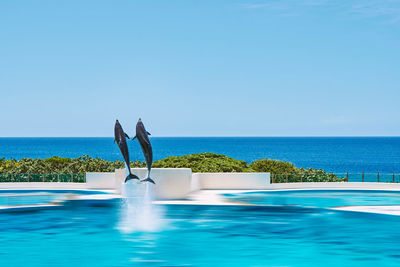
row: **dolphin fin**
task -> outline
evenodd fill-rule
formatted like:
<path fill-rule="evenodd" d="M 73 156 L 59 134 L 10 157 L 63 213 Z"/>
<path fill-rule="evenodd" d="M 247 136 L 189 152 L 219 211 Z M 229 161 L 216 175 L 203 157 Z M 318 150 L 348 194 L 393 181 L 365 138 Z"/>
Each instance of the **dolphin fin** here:
<path fill-rule="evenodd" d="M 132 139 L 132 141 L 138 136 L 135 135 Z"/>
<path fill-rule="evenodd" d="M 154 184 L 155 184 L 154 180 L 153 180 L 149 177 L 143 180 L 140 180 L 140 182 L 150 182 Z"/>
<path fill-rule="evenodd" d="M 127 138 L 130 139 L 130 137 L 125 133 L 124 133 Z"/>
<path fill-rule="evenodd" d="M 140 180 L 139 177 L 133 174 L 130 174 L 126 177 L 125 182 L 125 183 L 130 180 L 132 179 L 136 179 Z"/>
<path fill-rule="evenodd" d="M 147 133 L 148 135 L 152 135 L 148 132 Z"/>

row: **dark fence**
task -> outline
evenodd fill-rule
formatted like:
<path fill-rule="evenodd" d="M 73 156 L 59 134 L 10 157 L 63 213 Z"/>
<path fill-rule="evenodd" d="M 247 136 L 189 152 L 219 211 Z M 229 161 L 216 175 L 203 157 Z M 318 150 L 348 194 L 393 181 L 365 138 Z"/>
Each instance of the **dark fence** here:
<path fill-rule="evenodd" d="M 351 173 L 345 172 L 347 173 L 282 173 L 271 173 L 271 183 L 286 183 L 309 182 L 371 182 L 394 183 L 400 183 L 400 173 L 363 173 Z"/>
<path fill-rule="evenodd" d="M 80 183 L 84 183 L 86 182 L 86 178 L 85 174 L 32 174 L 22 173 L 20 174 L 0 174 L 0 183 L 3 182 L 67 182 Z"/>

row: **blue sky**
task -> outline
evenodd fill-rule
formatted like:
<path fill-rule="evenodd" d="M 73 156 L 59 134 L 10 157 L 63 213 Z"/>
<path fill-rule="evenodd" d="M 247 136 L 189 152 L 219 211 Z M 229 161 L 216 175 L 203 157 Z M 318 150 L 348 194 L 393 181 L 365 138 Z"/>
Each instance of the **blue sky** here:
<path fill-rule="evenodd" d="M 26 1 L 2 0 L 0 4 L 0 126 L 0 136 L 112 136 L 115 119 L 119 119 L 127 132 L 133 132 L 137 119 L 141 117 L 149 131 L 155 136 L 373 136 L 381 135 L 398 136 L 400 129 L 400 1 L 387 0 L 339 1 L 318 0 L 246 1 L 149 1 Z"/>

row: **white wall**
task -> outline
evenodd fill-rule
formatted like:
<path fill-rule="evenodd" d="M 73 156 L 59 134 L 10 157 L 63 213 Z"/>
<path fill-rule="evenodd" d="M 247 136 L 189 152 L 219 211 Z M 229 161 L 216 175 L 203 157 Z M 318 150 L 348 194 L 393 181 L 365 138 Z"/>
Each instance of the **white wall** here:
<path fill-rule="evenodd" d="M 148 183 L 153 193 L 153 196 L 157 199 L 185 199 L 190 192 L 191 186 L 192 172 L 190 168 L 152 168 L 151 173 L 151 178 L 155 181 L 156 185 Z M 124 183 L 126 176 L 126 169 L 117 169 L 115 173 L 116 181 L 116 187 L 119 192 L 121 192 L 121 187 Z M 141 179 L 145 179 L 147 176 L 147 168 L 132 168 L 131 170 L 133 174 L 137 175 Z M 133 183 L 143 191 L 145 190 L 146 183 L 141 183 L 136 180 L 132 180 L 128 181 L 129 184 Z"/>
<path fill-rule="evenodd" d="M 115 180 L 115 173 L 113 172 L 108 173 L 106 172 L 93 172 L 89 173 L 86 173 L 86 184 L 88 188 L 99 189 L 114 189 L 116 181 Z"/>
<path fill-rule="evenodd" d="M 153 168 L 151 172 L 151 178 L 156 182 L 156 186 L 150 183 L 142 183 L 137 180 L 130 180 L 124 189 L 138 196 L 143 195 L 147 186 L 153 193 L 154 198 L 160 200 L 184 199 L 188 197 L 191 192 L 203 189 L 237 189 L 241 190 L 252 189 L 271 189 L 276 185 L 270 185 L 270 175 L 267 173 L 198 173 L 192 174 L 191 168 Z M 103 189 L 114 190 L 117 194 L 122 192 L 122 187 L 126 177 L 126 169 L 118 169 L 113 173 L 104 173 L 100 172 L 92 173 L 86 173 L 86 183 L 12 183 L 9 185 L 2 184 L 7 188 L 19 188 L 23 187 L 30 188 L 60 188 Z M 147 177 L 147 168 L 132 168 L 132 172 L 142 179 Z"/>
<path fill-rule="evenodd" d="M 205 189 L 266 189 L 270 188 L 270 173 L 194 173 L 193 175 L 192 190 Z"/>
<path fill-rule="evenodd" d="M 153 196 L 157 199 L 186 199 L 190 192 L 205 189 L 270 189 L 270 173 L 192 173 L 190 168 L 153 168 L 151 172 L 151 177 L 156 183 L 156 185 L 150 184 L 148 185 L 153 192 Z M 118 169 L 113 173 L 88 173 L 86 177 L 88 188 L 113 188 L 120 194 L 126 177 L 126 169 Z M 129 186 L 135 185 L 128 190 L 134 190 L 138 194 L 144 194 L 146 183 L 141 183 L 136 180 L 129 180 Z M 141 179 L 147 178 L 147 168 L 132 168 L 131 171 Z"/>

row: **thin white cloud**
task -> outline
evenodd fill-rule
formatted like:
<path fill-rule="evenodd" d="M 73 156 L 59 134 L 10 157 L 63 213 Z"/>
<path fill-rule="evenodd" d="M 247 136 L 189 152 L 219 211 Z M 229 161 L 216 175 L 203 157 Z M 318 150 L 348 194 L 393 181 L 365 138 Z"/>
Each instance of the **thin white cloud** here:
<path fill-rule="evenodd" d="M 272 7 L 273 5 L 266 3 L 262 4 L 248 3 L 244 3 L 239 5 L 242 6 L 240 7 L 251 9 L 264 8 L 268 7 Z"/>
<path fill-rule="evenodd" d="M 282 12 L 284 14 L 288 12 L 299 12 L 310 11 L 315 8 L 324 8 L 333 10 L 339 14 L 365 19 L 372 19 L 370 18 L 378 19 L 386 23 L 395 23 L 400 22 L 400 0 L 350 0 L 346 1 L 336 0 L 305 0 L 301 1 L 289 0 L 265 0 L 263 1 L 258 1 L 250 3 L 243 3 L 239 5 L 243 8 L 250 9 L 268 9 Z"/>
<path fill-rule="evenodd" d="M 400 1 L 381 0 L 379 1 L 365 1 L 351 5 L 349 12 L 360 16 L 366 18 L 382 18 L 386 22 L 390 22 L 394 23 L 400 21 Z"/>

